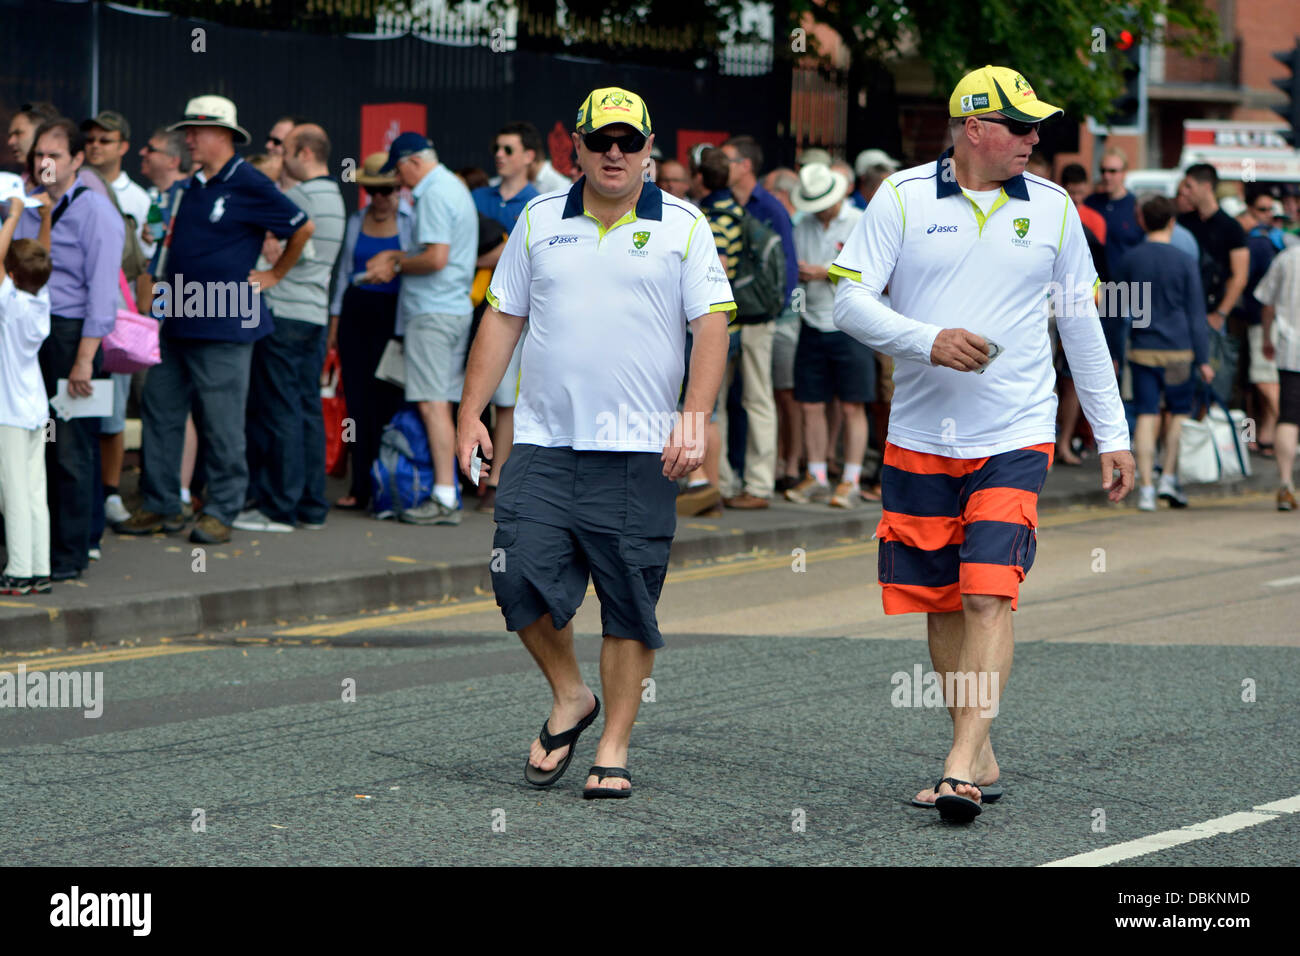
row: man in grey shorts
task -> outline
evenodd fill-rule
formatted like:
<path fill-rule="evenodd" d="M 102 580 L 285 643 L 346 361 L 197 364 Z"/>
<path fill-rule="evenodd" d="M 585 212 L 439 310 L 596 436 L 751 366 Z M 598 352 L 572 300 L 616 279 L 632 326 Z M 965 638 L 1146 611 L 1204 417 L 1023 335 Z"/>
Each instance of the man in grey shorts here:
<path fill-rule="evenodd" d="M 393 141 L 381 173 L 395 172 L 402 185 L 410 188 L 415 202 L 414 249 L 409 253 L 398 250 L 381 251 L 366 264 L 374 282 L 384 283 L 401 274 L 396 333 L 404 336 L 406 400 L 416 402 L 428 434 L 435 474 L 434 494 L 429 501 L 401 513 L 402 520 L 420 524 L 460 524 L 460 513 L 455 482 L 455 434 L 450 405 L 459 399 L 463 383 L 463 367 L 473 313 L 470 295 L 477 257 L 478 215 L 468 188 L 439 161 L 431 143 L 419 133 L 404 132 Z"/>
<path fill-rule="evenodd" d="M 626 798 L 632 791 L 626 756 L 642 690 L 662 641 L 655 614 L 675 527 L 675 480 L 703 462 L 709 414 L 720 385 L 727 346 L 726 315 L 736 307 L 706 218 L 699 210 L 641 178 L 653 141 L 648 111 L 639 96 L 618 88 L 597 89 L 582 102 L 573 141 L 584 176 L 570 189 L 530 200 L 499 261 L 487 293 L 488 304 L 470 355 L 458 421 L 457 454 L 467 474 L 477 447 L 488 460 L 494 451 L 480 415 L 501 379 L 527 320 L 512 452 L 502 470 L 496 501 L 492 566 L 494 590 L 510 631 L 517 631 L 552 687 L 553 705 L 524 768 L 530 786 L 549 787 L 566 771 L 580 734 L 599 715 L 600 703 L 584 681 L 574 654 L 572 620 L 592 579 L 602 608 L 601 674 L 608 707 L 605 725 L 583 798 Z M 687 323 L 695 335 L 684 413 L 674 412 L 683 377 Z"/>

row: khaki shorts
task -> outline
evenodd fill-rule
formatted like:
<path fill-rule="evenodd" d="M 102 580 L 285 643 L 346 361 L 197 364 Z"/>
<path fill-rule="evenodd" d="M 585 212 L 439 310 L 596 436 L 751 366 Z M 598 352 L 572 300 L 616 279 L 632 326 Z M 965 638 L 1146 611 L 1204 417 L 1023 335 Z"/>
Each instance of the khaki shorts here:
<path fill-rule="evenodd" d="M 405 397 L 407 401 L 438 401 L 459 402 L 463 390 L 464 369 L 473 313 L 460 315 L 432 313 L 413 316 L 406 319 L 404 327 Z"/>

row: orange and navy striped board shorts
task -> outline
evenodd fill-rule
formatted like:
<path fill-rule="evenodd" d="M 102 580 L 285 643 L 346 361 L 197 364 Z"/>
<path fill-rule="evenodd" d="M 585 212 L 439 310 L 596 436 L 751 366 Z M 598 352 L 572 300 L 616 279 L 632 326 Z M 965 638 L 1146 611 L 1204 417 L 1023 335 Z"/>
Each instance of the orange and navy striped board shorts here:
<path fill-rule="evenodd" d="M 881 478 L 883 514 L 875 535 L 879 539 L 878 568 L 885 614 L 961 611 L 963 593 L 1009 597 L 1015 610 L 1020 585 L 1032 565 L 1036 551 L 1037 501 L 1053 459 L 1054 444 L 1045 443 L 984 458 L 958 459 L 903 449 L 887 441 Z"/>

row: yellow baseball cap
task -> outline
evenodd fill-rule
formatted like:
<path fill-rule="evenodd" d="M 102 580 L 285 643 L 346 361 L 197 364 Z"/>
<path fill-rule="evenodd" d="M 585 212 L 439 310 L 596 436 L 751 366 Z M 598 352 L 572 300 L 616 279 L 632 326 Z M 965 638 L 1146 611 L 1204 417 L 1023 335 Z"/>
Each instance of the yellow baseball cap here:
<path fill-rule="evenodd" d="M 960 117 L 999 112 L 1011 119 L 1027 123 L 1036 123 L 1062 112 L 1063 110 L 1039 100 L 1027 80 L 1018 72 L 1006 67 L 988 65 L 969 73 L 960 80 L 950 97 L 949 106 L 950 117 Z"/>
<path fill-rule="evenodd" d="M 651 132 L 651 122 L 644 102 L 639 96 L 623 89 L 611 87 L 593 90 L 584 101 L 578 112 L 576 130 L 579 134 L 593 132 L 605 126 L 622 123 L 632 126 L 648 136 Z"/>

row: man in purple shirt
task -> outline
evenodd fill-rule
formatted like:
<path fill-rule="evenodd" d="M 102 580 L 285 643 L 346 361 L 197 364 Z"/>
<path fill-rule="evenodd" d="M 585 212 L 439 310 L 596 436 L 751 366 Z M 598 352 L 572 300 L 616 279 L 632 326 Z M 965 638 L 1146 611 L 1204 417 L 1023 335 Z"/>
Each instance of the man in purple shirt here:
<path fill-rule="evenodd" d="M 58 379 L 67 379 L 66 391 L 76 398 L 92 394 L 91 379 L 100 373 L 100 340 L 111 332 L 116 320 L 118 280 L 125 232 L 123 219 L 107 198 L 93 190 L 89 182 L 96 174 L 81 171 L 84 160 L 84 136 L 73 120 L 58 118 L 42 123 L 35 135 L 31 161 L 38 182 L 43 182 L 53 205 L 51 239 L 52 276 L 48 284 L 51 306 L 51 330 L 38 355 L 48 395 L 55 396 Z M 92 516 L 94 449 L 98 419 L 76 418 L 55 423 L 55 440 L 47 445 L 50 517 L 51 577 L 55 580 L 77 579 L 88 564 Z M 25 211 L 16 234 L 18 238 L 36 238 L 40 229 L 39 209 L 34 205 Z"/>

